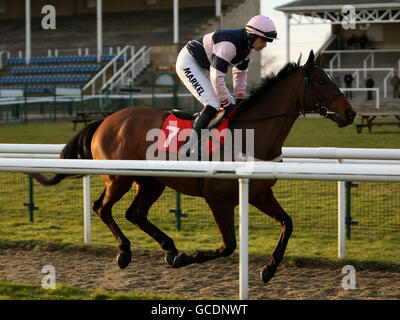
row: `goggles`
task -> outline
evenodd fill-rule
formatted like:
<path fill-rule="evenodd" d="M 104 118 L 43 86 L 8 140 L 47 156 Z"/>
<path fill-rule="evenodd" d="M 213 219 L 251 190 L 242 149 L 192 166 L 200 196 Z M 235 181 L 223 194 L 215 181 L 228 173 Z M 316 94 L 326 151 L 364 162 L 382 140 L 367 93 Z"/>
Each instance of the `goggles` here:
<path fill-rule="evenodd" d="M 256 31 L 264 35 L 264 37 L 267 42 L 271 42 L 276 39 L 277 39 L 277 32 L 275 31 L 264 32 L 254 27 L 248 25 L 245 27 L 247 27 Z"/>

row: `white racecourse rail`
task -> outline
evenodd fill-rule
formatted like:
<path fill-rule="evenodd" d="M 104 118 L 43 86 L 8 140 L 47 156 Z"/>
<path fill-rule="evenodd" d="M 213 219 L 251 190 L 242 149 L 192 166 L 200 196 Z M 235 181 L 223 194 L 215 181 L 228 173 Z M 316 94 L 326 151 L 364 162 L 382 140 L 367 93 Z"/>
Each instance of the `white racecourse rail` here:
<path fill-rule="evenodd" d="M 323 180 L 330 180 L 339 181 L 338 187 L 339 201 L 339 234 L 338 238 L 339 250 L 339 257 L 344 257 L 344 241 L 345 237 L 344 226 L 344 181 L 348 180 L 357 181 L 381 181 L 400 182 L 400 165 L 396 162 L 388 164 L 381 160 L 400 160 L 400 150 L 394 149 L 355 149 L 333 148 L 283 148 L 283 157 L 300 159 L 304 162 L 289 163 L 283 162 L 208 162 L 186 161 L 154 161 L 132 160 L 93 160 L 59 159 L 36 159 L 41 157 L 46 158 L 59 153 L 65 145 L 34 145 L 0 144 L 0 171 L 34 173 L 34 172 L 49 173 L 80 174 L 86 175 L 84 180 L 85 216 L 85 225 L 90 221 L 90 193 L 88 175 L 93 174 L 192 177 L 227 178 L 239 180 L 240 250 L 239 276 L 240 280 L 240 299 L 248 299 L 248 185 L 249 179 L 276 179 Z M 305 159 L 336 159 L 336 163 L 307 163 Z M 371 161 L 382 161 L 375 163 L 354 163 L 341 163 L 347 159 L 359 159 Z M 89 239 L 86 234 L 90 229 L 90 225 L 85 227 L 85 240 Z"/>

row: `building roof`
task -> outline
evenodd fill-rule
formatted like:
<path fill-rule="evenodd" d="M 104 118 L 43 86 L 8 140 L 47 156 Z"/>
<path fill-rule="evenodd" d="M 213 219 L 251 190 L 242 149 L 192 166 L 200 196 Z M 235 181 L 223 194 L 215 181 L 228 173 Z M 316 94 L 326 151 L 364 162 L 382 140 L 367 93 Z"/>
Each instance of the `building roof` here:
<path fill-rule="evenodd" d="M 326 11 L 337 10 L 341 9 L 344 5 L 351 5 L 358 9 L 375 9 L 400 8 L 400 0 L 354 0 L 350 1 L 342 0 L 296 0 L 280 6 L 274 8 L 279 11 L 288 12 L 317 11 Z"/>

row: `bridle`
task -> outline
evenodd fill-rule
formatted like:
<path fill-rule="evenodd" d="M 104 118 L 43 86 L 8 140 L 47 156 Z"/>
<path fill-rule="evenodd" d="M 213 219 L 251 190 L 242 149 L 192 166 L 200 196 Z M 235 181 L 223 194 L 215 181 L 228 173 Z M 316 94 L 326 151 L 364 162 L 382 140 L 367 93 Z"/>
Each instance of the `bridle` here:
<path fill-rule="evenodd" d="M 304 82 L 303 105 L 303 110 L 298 112 L 304 115 L 307 113 L 317 113 L 324 117 L 325 118 L 329 117 L 329 115 L 335 115 L 338 119 L 342 121 L 343 120 L 341 116 L 337 112 L 329 111 L 329 107 L 335 100 L 344 95 L 343 92 L 338 93 L 338 94 L 330 99 L 326 105 L 321 105 L 320 102 L 315 99 L 312 88 L 313 88 L 309 78 L 303 67 L 302 70 L 304 77 Z M 305 107 L 306 93 L 308 91 L 311 97 L 313 105 L 314 108 L 312 109 L 308 112 L 305 111 Z"/>
<path fill-rule="evenodd" d="M 344 95 L 342 92 L 338 93 L 337 95 L 330 99 L 326 105 L 321 105 L 319 101 L 315 97 L 313 93 L 313 87 L 307 74 L 303 67 L 302 69 L 303 76 L 304 82 L 304 86 L 303 101 L 302 110 L 275 115 L 267 116 L 259 118 L 251 119 L 237 119 L 233 118 L 229 121 L 249 121 L 269 119 L 288 116 L 297 116 L 309 114 L 315 114 L 317 113 L 325 118 L 330 117 L 328 116 L 332 115 L 336 116 L 339 120 L 344 122 L 344 119 L 337 112 L 329 111 L 329 107 L 335 100 Z M 307 91 L 311 97 L 311 99 L 313 104 L 313 108 L 306 111 L 305 104 L 306 106 L 306 97 Z"/>

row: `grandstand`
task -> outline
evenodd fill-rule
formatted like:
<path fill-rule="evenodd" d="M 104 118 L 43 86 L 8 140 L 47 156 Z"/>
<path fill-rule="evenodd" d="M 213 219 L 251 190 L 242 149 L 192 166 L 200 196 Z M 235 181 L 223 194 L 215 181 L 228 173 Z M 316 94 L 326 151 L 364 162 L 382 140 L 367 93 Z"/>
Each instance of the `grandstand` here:
<path fill-rule="evenodd" d="M 400 71 L 400 40 L 398 34 L 400 19 L 400 0 L 355 0 L 350 2 L 342 0 L 298 0 L 280 6 L 274 9 L 284 12 L 287 18 L 287 30 L 297 25 L 331 23 L 331 36 L 321 48 L 320 52 L 323 59 L 323 67 L 333 75 L 339 75 L 342 87 L 344 87 L 343 79 L 345 73 L 350 72 L 354 79 L 352 85 L 354 89 L 365 88 L 366 76 L 371 75 L 375 82 L 375 87 L 379 89 L 380 109 L 387 109 L 400 108 L 399 99 L 392 99 L 392 89 L 390 85 L 390 78 L 395 71 Z M 375 108 L 376 101 L 366 101 L 366 91 L 353 91 L 352 105 L 359 109 Z M 350 4 L 354 7 L 353 20 L 346 20 L 351 17 L 348 10 L 344 6 Z M 354 26 L 349 24 L 354 22 Z"/>
<path fill-rule="evenodd" d="M 179 41 L 174 41 L 175 26 L 173 22 L 174 1 L 164 0 L 142 1 L 144 0 L 122 1 L 101 0 L 102 42 L 102 52 L 98 53 L 96 0 L 88 0 L 64 1 L 60 0 L 44 1 L 31 1 L 31 58 L 27 60 L 26 45 L 25 3 L 21 1 L 0 0 L 0 35 L 2 40 L 0 44 L 0 89 L 23 89 L 26 95 L 46 95 L 54 93 L 56 87 L 84 89 L 83 94 L 95 94 L 104 93 L 104 89 L 109 87 L 109 80 L 121 86 L 131 85 L 138 86 L 157 83 L 157 79 L 167 74 L 176 82 L 174 67 L 177 54 L 188 40 L 219 28 L 222 21 L 224 28 L 241 28 L 250 17 L 260 12 L 259 1 L 253 0 L 245 0 L 239 1 L 221 0 L 222 17 L 216 17 L 216 0 L 187 0 L 179 3 Z M 40 22 L 44 16 L 41 12 L 42 6 L 51 4 L 56 8 L 56 29 L 43 29 Z M 249 82 L 257 85 L 260 78 L 260 57 L 255 55 Z M 139 71 L 134 60 L 143 59 L 147 63 L 142 63 Z M 181 85 L 178 90 L 187 92 Z M 140 51 L 150 56 L 139 55 Z M 123 81 L 115 81 L 119 76 Z M 227 76 L 228 84 L 232 81 Z"/>

